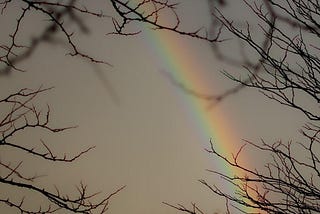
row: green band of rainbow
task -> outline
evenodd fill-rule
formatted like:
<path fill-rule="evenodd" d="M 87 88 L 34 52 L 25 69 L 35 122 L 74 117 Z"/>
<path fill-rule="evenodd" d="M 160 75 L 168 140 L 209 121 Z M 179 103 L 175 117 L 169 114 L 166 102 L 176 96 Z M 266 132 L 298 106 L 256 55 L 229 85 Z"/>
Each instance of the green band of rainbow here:
<path fill-rule="evenodd" d="M 191 89 L 205 88 L 208 92 L 214 92 L 214 89 L 204 76 L 199 75 L 199 70 L 204 69 L 203 67 L 196 57 L 191 54 L 194 52 L 188 44 L 174 35 L 169 33 L 163 33 L 158 31 L 146 30 L 145 33 L 156 55 L 159 59 L 165 70 L 169 72 L 178 82 Z M 219 108 L 208 108 L 208 102 L 194 96 L 186 94 L 186 96 L 182 96 L 178 99 L 182 99 L 183 103 L 190 115 L 191 121 L 193 121 L 196 128 L 195 132 L 205 140 L 208 146 L 210 138 L 212 138 L 214 142 L 215 148 L 220 153 L 230 157 L 232 152 L 236 152 L 240 147 L 239 142 L 239 138 L 236 132 L 226 114 Z M 226 167 L 222 167 L 226 172 L 231 173 L 230 169 Z"/>
<path fill-rule="evenodd" d="M 199 75 L 198 70 L 205 69 L 201 62 L 197 61 L 192 53 L 193 53 L 192 47 L 182 40 L 178 38 L 180 36 L 173 33 L 152 30 L 145 27 L 144 34 L 160 63 L 164 65 L 164 69 L 172 75 L 178 82 L 191 89 L 204 89 L 209 92 L 214 92 L 214 88 L 210 82 L 203 76 Z M 186 95 L 178 97 L 182 100 L 182 107 L 187 109 L 190 119 L 194 123 L 195 131 L 195 135 L 201 136 L 202 145 L 209 145 L 209 140 L 212 139 L 216 150 L 221 154 L 231 160 L 232 158 L 232 153 L 237 152 L 241 145 L 239 145 L 240 139 L 232 124 L 228 118 L 227 113 L 220 110 L 220 108 L 212 108 L 208 109 L 208 102 L 191 95 L 184 94 Z M 239 171 L 221 160 L 217 158 L 212 162 L 214 170 L 216 170 L 231 176 L 235 175 L 239 175 Z M 229 186 L 225 188 L 233 192 L 236 190 Z M 250 163 L 245 158 L 241 158 L 243 163 Z M 137 2 L 139 0 L 133 0 Z M 245 209 L 249 211 L 250 209 Z"/>
<path fill-rule="evenodd" d="M 147 29 L 143 32 L 149 41 L 156 56 L 166 71 L 170 72 L 174 79 L 188 88 L 193 89 L 197 89 L 199 88 L 214 92 L 214 87 L 207 80 L 204 76 L 199 75 L 199 69 L 204 69 L 201 63 L 191 54 L 195 52 L 191 48 L 187 43 L 180 39 L 175 34 Z M 195 135 L 200 136 L 201 145 L 207 145 L 209 148 L 209 140 L 212 139 L 216 150 L 230 160 L 232 160 L 232 154 L 235 154 L 239 150 L 241 146 L 239 143 L 241 143 L 235 128 L 234 129 L 226 112 L 222 112 L 220 108 L 208 108 L 208 102 L 189 94 L 176 93 L 183 96 L 179 96 L 178 99 L 182 100 L 182 108 L 187 108 L 188 115 L 193 123 Z M 230 176 L 241 175 L 241 172 L 220 159 L 214 158 L 211 163 L 213 170 L 215 170 Z M 227 187 L 223 187 L 228 194 L 232 194 L 236 191 L 230 183 Z M 243 157 L 241 157 L 241 163 L 250 163 Z M 247 208 L 243 208 L 249 213 L 253 209 Z"/>

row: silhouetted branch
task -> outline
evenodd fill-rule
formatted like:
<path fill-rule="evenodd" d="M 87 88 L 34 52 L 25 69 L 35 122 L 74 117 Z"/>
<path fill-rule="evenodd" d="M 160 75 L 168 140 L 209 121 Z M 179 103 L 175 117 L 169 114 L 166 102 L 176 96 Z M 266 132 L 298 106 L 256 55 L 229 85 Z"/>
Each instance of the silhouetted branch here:
<path fill-rule="evenodd" d="M 320 62 L 317 56 L 318 50 L 312 48 L 318 37 L 318 24 L 314 16 L 318 15 L 318 10 L 316 4 L 311 4 L 311 1 L 288 1 L 280 4 L 274 1 L 263 1 L 263 3 L 250 3 L 247 1 L 243 1 L 248 7 L 251 12 L 256 16 L 260 30 L 264 37 L 261 44 L 256 37 L 255 39 L 251 33 L 251 26 L 249 25 L 244 29 L 236 26 L 233 21 L 229 19 L 220 10 L 216 9 L 217 13 L 216 17 L 224 27 L 238 39 L 245 43 L 247 48 L 249 48 L 258 55 L 257 64 L 253 65 L 244 61 L 237 63 L 243 67 L 242 71 L 250 77 L 244 80 L 233 76 L 225 72 L 228 77 L 239 83 L 244 87 L 250 87 L 259 89 L 265 96 L 282 104 L 298 110 L 302 112 L 311 120 L 319 120 L 318 110 L 312 110 L 300 100 L 306 97 L 316 106 L 320 101 L 319 94 L 319 74 Z M 298 31 L 286 32 L 284 29 L 288 26 L 294 27 Z M 275 12 L 276 10 L 281 12 Z"/>
<path fill-rule="evenodd" d="M 53 128 L 49 125 L 50 119 L 50 109 L 48 105 L 45 111 L 39 110 L 34 103 L 37 96 L 42 93 L 46 92 L 52 88 L 40 88 L 33 90 L 25 88 L 0 100 L 1 109 L 3 110 L 2 114 L 3 118 L 0 121 L 0 148 L 8 147 L 14 150 L 19 150 L 27 153 L 30 157 L 35 158 L 39 157 L 47 161 L 72 162 L 84 155 L 95 147 L 90 147 L 72 156 L 64 155 L 60 157 L 54 153 L 48 144 L 41 140 L 41 144 L 44 148 L 36 148 L 28 146 L 24 142 L 20 142 L 15 139 L 16 135 L 23 131 L 25 132 L 29 129 L 42 129 L 54 133 L 65 131 L 75 127 Z M 124 188 L 124 186 L 120 188 L 108 195 L 98 197 L 98 193 L 88 193 L 87 186 L 82 183 L 77 187 L 78 196 L 72 197 L 63 194 L 56 187 L 56 192 L 51 192 L 42 187 L 38 186 L 36 180 L 43 176 L 37 175 L 29 176 L 25 175 L 23 168 L 24 161 L 20 160 L 14 160 L 11 162 L 0 158 L 0 183 L 7 186 L 15 187 L 17 192 L 26 190 L 30 193 L 35 193 L 47 200 L 48 206 L 39 205 L 39 210 L 31 210 L 25 207 L 25 201 L 23 197 L 19 203 L 2 194 L 0 196 L 0 201 L 6 205 L 17 210 L 22 213 L 54 213 L 63 210 L 68 210 L 77 213 L 94 213 L 92 212 L 104 213 L 108 209 L 109 201 L 112 197 Z"/>
<path fill-rule="evenodd" d="M 320 17 L 320 6 L 318 1 L 306 0 L 279 1 L 267 0 L 255 1 L 243 0 L 238 2 L 242 3 L 254 17 L 249 20 L 241 19 L 231 19 L 225 8 L 237 3 L 230 1 L 225 1 L 221 4 L 214 0 L 209 0 L 212 16 L 212 27 L 211 32 L 214 36 L 219 28 L 219 39 L 230 39 L 223 43 L 211 43 L 212 47 L 216 57 L 227 64 L 236 66 L 239 73 L 223 71 L 225 76 L 238 84 L 234 87 L 219 95 L 204 94 L 188 88 L 173 80 L 180 88 L 196 97 L 215 103 L 232 94 L 237 93 L 245 88 L 252 88 L 257 89 L 268 98 L 304 114 L 310 122 L 299 131 L 305 139 L 301 142 L 296 142 L 292 140 L 286 143 L 281 140 L 271 144 L 262 140 L 258 143 L 245 140 L 247 150 L 254 151 L 263 157 L 271 157 L 266 161 L 263 169 L 255 169 L 238 161 L 244 147 L 240 148 L 238 153 L 229 156 L 215 149 L 215 144 L 210 141 L 211 148 L 206 151 L 222 161 L 226 166 L 233 169 L 234 175 L 215 170 L 207 170 L 221 178 L 229 185 L 233 187 L 234 193 L 229 193 L 222 187 L 202 179 L 200 183 L 205 186 L 213 193 L 227 200 L 227 212 L 230 213 L 232 208 L 238 213 L 320 213 L 320 165 L 319 152 L 320 140 L 319 136 L 320 128 L 318 122 L 320 118 L 319 110 L 320 96 L 320 65 L 318 45 L 319 41 Z M 229 42 L 239 42 L 239 56 L 234 57 L 234 51 L 230 52 L 222 49 Z M 172 207 L 182 212 L 195 213 L 194 209 L 181 205 Z"/>
<path fill-rule="evenodd" d="M 44 42 L 54 43 L 60 32 L 64 36 L 62 42 L 65 43 L 70 50 L 67 54 L 71 56 L 77 56 L 94 63 L 112 65 L 105 61 L 97 59 L 81 51 L 80 44 L 76 43 L 74 38 L 77 33 L 72 30 L 64 21 L 65 19 L 69 19 L 73 25 L 77 26 L 82 34 L 88 33 L 89 29 L 82 20 L 84 16 L 88 16 L 95 17 L 99 19 L 104 18 L 111 18 L 102 12 L 98 12 L 89 10 L 84 6 L 77 4 L 77 0 L 70 0 L 63 3 L 61 2 L 20 0 L 22 1 L 2 1 L 0 4 L 1 10 L 1 14 L 5 13 L 6 8 L 11 4 L 21 10 L 17 12 L 17 22 L 13 31 L 10 35 L 10 40 L 9 44 L 0 44 L 0 64 L 6 65 L 0 71 L 1 73 L 5 74 L 9 73 L 12 69 L 18 71 L 26 71 L 16 66 L 18 63 L 30 57 L 39 45 Z M 23 37 L 25 33 L 22 27 L 24 24 L 25 17 L 31 13 L 38 14 L 41 19 L 46 18 L 48 24 L 39 29 L 38 35 L 26 42 L 28 44 L 19 44 L 20 37 Z"/>
<path fill-rule="evenodd" d="M 141 32 L 140 30 L 132 32 L 132 31 L 126 32 L 127 25 L 128 26 L 135 22 L 149 25 L 151 29 L 156 30 L 165 30 L 173 32 L 181 35 L 195 38 L 212 42 L 219 42 L 224 41 L 219 39 L 220 31 L 215 37 L 210 37 L 210 36 L 206 29 L 201 27 L 193 31 L 186 31 L 180 28 L 181 21 L 177 12 L 176 9 L 178 5 L 177 3 L 172 3 L 168 0 L 163 1 L 157 0 L 145 0 L 135 1 L 111 0 L 113 7 L 116 11 L 120 18 L 112 18 L 115 30 L 112 34 L 119 35 L 135 35 Z M 161 15 L 165 13 L 172 15 L 173 21 L 168 18 L 166 19 L 167 15 Z"/>
<path fill-rule="evenodd" d="M 205 214 L 195 203 L 191 203 L 191 207 L 193 208 L 187 208 L 183 205 L 179 204 L 175 206 L 175 205 L 170 204 L 166 202 L 164 202 L 162 203 L 177 210 L 185 213 L 194 214 Z"/>

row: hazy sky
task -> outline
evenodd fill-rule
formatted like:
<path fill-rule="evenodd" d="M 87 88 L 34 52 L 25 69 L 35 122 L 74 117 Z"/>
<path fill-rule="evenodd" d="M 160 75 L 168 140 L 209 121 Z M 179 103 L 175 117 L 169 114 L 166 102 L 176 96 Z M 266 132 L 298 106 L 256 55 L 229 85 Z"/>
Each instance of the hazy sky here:
<path fill-rule="evenodd" d="M 80 59 L 65 56 L 66 51 L 62 46 L 42 45 L 30 58 L 21 64 L 28 72 L 13 72 L 10 76 L 0 76 L 1 98 L 23 87 L 36 88 L 42 85 L 55 88 L 39 98 L 40 105 L 50 104 L 52 113 L 51 121 L 53 126 L 63 126 L 78 125 L 78 128 L 60 134 L 36 133 L 29 132 L 16 138 L 36 142 L 43 139 L 59 152 L 74 153 L 94 144 L 97 148 L 78 161 L 67 166 L 60 164 L 43 164 L 39 160 L 32 162 L 32 166 L 26 166 L 26 171 L 38 168 L 39 174 L 43 173 L 49 176 L 40 179 L 38 183 L 49 184 L 53 183 L 69 192 L 82 180 L 94 191 L 110 192 L 123 185 L 128 186 L 111 201 L 109 213 L 116 214 L 133 213 L 173 214 L 178 212 L 160 203 L 164 201 L 174 204 L 181 203 L 188 205 L 192 202 L 196 202 L 210 213 L 224 209 L 222 203 L 196 180 L 204 178 L 213 183 L 220 183 L 219 179 L 204 170 L 217 167 L 222 171 L 224 166 L 217 166 L 216 161 L 203 150 L 209 146 L 209 136 L 201 136 L 203 127 L 196 119 L 197 112 L 192 112 L 192 108 L 186 105 L 197 101 L 172 84 L 162 71 L 170 72 L 171 68 L 158 51 L 160 46 L 146 33 L 131 37 L 105 36 L 110 30 L 110 21 L 106 21 L 103 27 L 95 28 L 98 24 L 90 20 L 86 20 L 93 32 L 88 36 L 80 36 L 79 43 L 86 52 L 111 63 L 114 67 L 104 66 L 93 66 Z M 280 138 L 288 140 L 296 136 L 296 130 L 300 128 L 302 117 L 297 116 L 296 112 L 269 101 L 257 92 L 245 90 L 240 93 L 209 109 L 214 114 L 219 114 L 219 119 L 216 123 L 223 123 L 227 133 L 237 137 L 237 142 L 232 142 L 233 145 L 242 145 L 241 139 L 258 140 L 262 138 L 272 141 Z M 206 93 L 218 93 L 235 85 L 219 73 L 222 69 L 237 70 L 216 60 L 208 43 L 171 34 L 171 38 L 179 40 L 183 46 L 178 51 L 189 56 L 199 68 L 193 70 L 200 79 L 205 79 L 204 88 L 198 88 Z M 187 19 L 182 25 L 206 26 L 210 23 L 208 7 L 206 1 L 191 1 L 183 1 L 184 10 L 181 15 Z M 0 33 L 2 39 L 11 32 L 9 11 L 0 20 L 0 25 L 7 30 Z M 26 28 L 29 36 L 36 32 L 36 25 L 29 25 Z M 244 158 L 250 162 L 256 161 L 256 157 L 248 156 Z M 90 5 L 104 8 L 108 5 L 101 2 L 101 5 Z M 37 17 L 28 17 L 29 24 Z M 222 145 L 231 142 L 218 142 Z M 4 157 L 9 154 L 0 154 Z"/>

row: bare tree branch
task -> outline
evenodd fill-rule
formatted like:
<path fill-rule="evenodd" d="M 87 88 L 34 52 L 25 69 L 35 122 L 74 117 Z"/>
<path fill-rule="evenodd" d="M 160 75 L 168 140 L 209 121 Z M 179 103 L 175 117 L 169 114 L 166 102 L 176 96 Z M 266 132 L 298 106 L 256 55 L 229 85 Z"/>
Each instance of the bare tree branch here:
<path fill-rule="evenodd" d="M 65 163 L 74 161 L 87 153 L 95 147 L 90 147 L 72 156 L 69 156 L 65 154 L 61 157 L 55 154 L 48 144 L 41 140 L 41 144 L 44 148 L 38 148 L 30 147 L 25 143 L 17 141 L 14 137 L 20 132 L 25 132 L 29 129 L 41 129 L 46 130 L 52 133 L 62 132 L 75 127 L 53 128 L 49 125 L 50 119 L 50 109 L 48 105 L 46 111 L 39 110 L 34 103 L 38 95 L 46 92 L 52 88 L 40 88 L 33 90 L 25 88 L 0 100 L 0 106 L 3 111 L 3 117 L 0 122 L 0 148 L 8 147 L 15 150 L 19 150 L 26 153 L 31 157 L 36 158 L 40 158 L 47 161 L 56 161 Z M 24 198 L 18 203 L 2 194 L 0 194 L 0 201 L 6 205 L 17 210 L 21 213 L 54 213 L 63 210 L 68 210 L 77 213 L 105 213 L 108 208 L 110 199 L 125 187 L 124 186 L 116 190 L 112 193 L 101 197 L 96 193 L 88 193 L 87 186 L 82 183 L 77 187 L 78 196 L 74 197 L 70 197 L 67 195 L 63 195 L 56 187 L 56 192 L 51 192 L 42 187 L 38 186 L 36 180 L 42 176 L 36 174 L 32 176 L 28 176 L 23 172 L 24 165 L 28 165 L 22 160 L 14 160 L 11 162 L 0 158 L 0 183 L 6 185 L 17 188 L 17 192 L 23 189 L 29 191 L 29 193 L 36 193 L 47 200 L 48 204 L 45 208 L 39 204 L 39 210 L 30 210 L 25 207 Z"/>

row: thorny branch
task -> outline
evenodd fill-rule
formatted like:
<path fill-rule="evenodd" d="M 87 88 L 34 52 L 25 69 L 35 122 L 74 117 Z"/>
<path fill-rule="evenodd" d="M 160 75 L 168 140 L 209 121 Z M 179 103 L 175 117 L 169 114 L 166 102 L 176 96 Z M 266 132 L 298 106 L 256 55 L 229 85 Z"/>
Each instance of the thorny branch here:
<path fill-rule="evenodd" d="M 72 162 L 90 151 L 95 147 L 90 147 L 72 156 L 63 155 L 63 156 L 56 155 L 49 145 L 45 143 L 42 139 L 40 144 L 43 148 L 30 147 L 27 142 L 18 142 L 14 137 L 22 131 L 26 132 L 29 129 L 42 129 L 54 133 L 65 131 L 75 127 L 53 128 L 49 125 L 50 119 L 50 109 L 48 105 L 45 111 L 37 108 L 34 103 L 38 95 L 48 91 L 52 88 L 43 88 L 41 87 L 36 90 L 31 90 L 26 88 L 10 95 L 5 98 L 0 100 L 0 104 L 2 111 L 0 125 L 0 147 L 4 149 L 8 147 L 14 150 L 24 152 L 31 157 L 36 158 L 41 158 L 47 161 Z M 98 193 L 89 193 L 87 186 L 82 183 L 77 188 L 78 196 L 74 197 L 70 197 L 61 193 L 56 187 L 56 192 L 51 192 L 42 187 L 38 186 L 36 181 L 40 176 L 39 175 L 27 176 L 23 170 L 26 163 L 22 160 L 12 160 L 13 162 L 0 158 L 0 183 L 3 185 L 8 185 L 17 189 L 17 191 L 24 190 L 35 193 L 47 200 L 48 206 L 39 205 L 39 210 L 31 210 L 25 206 L 24 197 L 18 202 L 2 194 L 0 196 L 0 202 L 23 213 L 54 213 L 63 210 L 68 210 L 77 213 L 104 213 L 108 210 L 109 201 L 112 197 L 124 188 L 124 186 L 116 190 L 112 193 L 108 195 L 98 197 Z"/>
<path fill-rule="evenodd" d="M 213 193 L 226 199 L 227 203 L 227 213 L 231 213 L 230 210 L 231 207 L 242 213 L 304 213 L 316 213 L 320 212 L 320 191 L 319 184 L 320 180 L 319 167 L 320 162 L 319 155 L 314 148 L 319 148 L 320 144 L 319 127 L 308 123 L 301 131 L 307 141 L 294 144 L 292 142 L 284 143 L 281 140 L 270 145 L 262 140 L 262 144 L 246 141 L 247 144 L 251 146 L 251 151 L 257 150 L 263 152 L 258 155 L 267 156 L 271 158 L 270 162 L 266 162 L 265 169 L 261 170 L 255 169 L 251 169 L 246 165 L 239 163 L 237 159 L 241 154 L 243 147 L 230 159 L 215 149 L 214 141 L 210 141 L 210 147 L 207 152 L 222 160 L 228 167 L 232 167 L 232 171 L 238 172 L 234 175 L 214 170 L 207 171 L 220 177 L 227 182 L 226 185 L 232 186 L 235 190 L 234 194 L 227 193 L 224 188 L 208 182 L 202 179 L 198 181 L 205 186 Z M 175 206 L 167 203 L 165 204 L 182 212 L 193 214 L 201 213 L 199 207 L 194 205 L 194 208 L 187 208 L 183 205 Z M 306 155 L 302 157 L 296 155 L 295 150 Z"/>
<path fill-rule="evenodd" d="M 69 50 L 67 55 L 79 57 L 96 64 L 103 64 L 113 66 L 104 60 L 93 57 L 81 50 L 81 44 L 77 40 L 77 36 L 88 33 L 90 29 L 83 21 L 84 17 L 92 17 L 98 20 L 105 19 L 113 23 L 114 30 L 110 32 L 106 32 L 106 35 L 126 35 L 126 36 L 139 34 L 142 30 L 132 31 L 132 26 L 137 27 L 136 24 L 141 23 L 154 30 L 164 30 L 173 32 L 182 35 L 212 42 L 222 42 L 219 38 L 220 31 L 214 36 L 210 36 L 207 30 L 201 27 L 192 31 L 186 31 L 181 28 L 181 21 L 177 12 L 178 3 L 172 3 L 168 0 L 145 0 L 135 1 L 111 0 L 106 2 L 106 6 L 109 10 L 102 10 L 98 12 L 87 8 L 84 3 L 76 0 L 58 1 L 49 1 L 25 0 L 15 1 L 5 0 L 0 2 L 1 14 L 4 15 L 9 6 L 19 8 L 17 11 L 16 22 L 13 31 L 9 34 L 10 40 L 8 44 L 0 44 L 0 63 L 1 67 L 0 72 L 7 75 L 11 70 L 20 71 L 26 71 L 18 66 L 19 62 L 29 58 L 32 54 L 42 43 L 47 42 L 51 43 L 62 42 Z M 26 23 L 27 16 L 31 14 L 37 14 L 41 20 L 46 20 L 47 24 L 40 28 L 36 36 L 24 42 L 26 36 L 23 27 Z M 79 31 L 74 30 L 74 26 L 78 27 Z M 108 12 L 117 15 L 107 15 Z M 172 17 L 167 18 L 169 13 Z"/>
<path fill-rule="evenodd" d="M 224 160 L 227 164 L 242 171 L 246 176 L 241 176 L 237 175 L 233 176 L 228 175 L 215 171 L 210 171 L 220 176 L 234 186 L 237 190 L 235 197 L 225 193 L 215 185 L 211 185 L 202 180 L 201 182 L 211 189 L 211 191 L 235 203 L 235 206 L 250 207 L 259 209 L 268 213 L 297 213 L 320 212 L 320 192 L 319 183 L 320 179 L 319 172 L 319 155 L 314 148 L 319 146 L 319 127 L 309 124 L 304 127 L 301 132 L 305 137 L 307 141 L 303 143 L 293 144 L 290 142 L 286 144 L 280 141 L 270 145 L 262 140 L 262 145 L 247 141 L 247 143 L 260 151 L 264 152 L 271 156 L 271 161 L 265 164 L 265 170 L 251 170 L 246 166 L 240 165 L 234 161 L 228 159 L 214 149 L 213 142 L 209 152 Z M 294 151 L 308 155 L 305 157 L 297 156 Z M 293 150 L 292 146 L 297 146 Z"/>
<path fill-rule="evenodd" d="M 203 179 L 199 180 L 209 191 L 227 200 L 227 213 L 234 211 L 238 213 L 293 213 L 320 213 L 320 149 L 320 128 L 318 122 L 320 118 L 319 106 L 320 100 L 320 69 L 319 50 L 320 5 L 318 1 L 306 0 L 279 1 L 267 0 L 243 0 L 238 2 L 243 3 L 254 18 L 247 20 L 230 18 L 231 16 L 225 9 L 236 3 L 224 0 L 222 5 L 215 0 L 209 0 L 212 14 L 212 34 L 218 29 L 221 33 L 219 39 L 231 39 L 223 43 L 210 43 L 217 58 L 228 64 L 236 67 L 238 73 L 224 71 L 222 73 L 239 85 L 217 96 L 198 92 L 176 82 L 179 87 L 196 97 L 215 103 L 220 101 L 232 94 L 238 93 L 245 88 L 256 88 L 264 95 L 282 105 L 295 109 L 304 114 L 309 122 L 300 131 L 305 140 L 296 142 L 292 140 L 287 143 L 281 140 L 272 144 L 268 143 L 263 140 L 259 143 L 246 141 L 246 149 L 255 152 L 263 157 L 270 157 L 263 169 L 251 168 L 247 165 L 239 162 L 239 156 L 244 155 L 242 146 L 236 154 L 231 157 L 217 150 L 214 142 L 210 142 L 211 147 L 207 151 L 215 157 L 223 161 L 225 165 L 232 168 L 235 175 L 215 170 L 207 171 L 221 177 L 229 186 L 233 186 L 234 192 L 229 194 L 223 187 L 207 181 Z M 229 41 L 239 42 L 239 55 L 235 57 L 223 48 Z M 171 207 L 182 212 L 195 214 L 200 212 L 180 204 L 176 205 L 167 204 Z"/>
<path fill-rule="evenodd" d="M 320 120 L 319 112 L 320 74 L 319 48 L 320 6 L 317 1 L 309 0 L 276 1 L 270 0 L 251 1 L 247 0 L 240 0 L 255 17 L 255 25 L 249 20 L 232 20 L 223 10 L 232 3 L 226 0 L 209 0 L 212 17 L 212 27 L 210 32 L 200 27 L 193 31 L 186 31 L 181 28 L 181 21 L 177 9 L 179 5 L 168 0 L 148 0 L 132 1 L 110 0 L 110 5 L 116 15 L 110 16 L 102 12 L 91 11 L 74 0 L 64 1 L 38 1 L 22 0 L 17 3 L 20 7 L 8 44 L 0 44 L 0 57 L 1 73 L 7 73 L 13 70 L 24 71 L 17 64 L 29 57 L 42 42 L 55 42 L 59 33 L 69 50 L 68 55 L 79 57 L 95 63 L 110 64 L 82 52 L 81 47 L 75 40 L 76 33 L 63 22 L 68 19 L 84 33 L 90 31 L 82 21 L 82 16 L 111 19 L 114 29 L 109 35 L 122 35 L 127 36 L 139 34 L 140 30 L 131 30 L 135 23 L 143 23 L 154 30 L 165 30 L 181 35 L 208 41 L 211 45 L 217 58 L 227 63 L 238 67 L 241 75 L 234 75 L 229 72 L 222 72 L 230 79 L 239 84 L 220 95 L 203 94 L 176 81 L 177 85 L 187 92 L 197 97 L 216 103 L 246 88 L 256 88 L 269 98 L 301 112 L 311 121 L 316 122 Z M 319 153 L 319 126 L 309 123 L 300 131 L 307 141 L 303 143 L 296 143 L 307 153 L 307 159 L 301 160 L 294 155 L 293 143 L 285 144 L 281 141 L 271 145 L 262 141 L 262 145 L 247 141 L 247 143 L 260 151 L 270 154 L 272 162 L 266 163 L 267 173 L 243 166 L 237 161 L 241 151 L 229 159 L 214 149 L 213 143 L 209 152 L 224 160 L 226 164 L 242 171 L 245 175 L 229 175 L 215 171 L 211 171 L 224 179 L 237 189 L 235 195 L 229 195 L 217 187 L 203 180 L 199 181 L 212 191 L 226 199 L 228 212 L 229 204 L 244 213 L 243 207 L 249 207 L 270 213 L 302 213 L 319 212 Z M 86 150 L 78 156 L 70 157 L 57 157 L 46 143 L 41 144 L 46 152 L 41 152 L 33 148 L 27 148 L 10 141 L 13 135 L 29 128 L 38 128 L 53 132 L 59 132 L 69 128 L 59 129 L 52 128 L 48 125 L 50 112 L 50 107 L 44 114 L 30 103 L 38 93 L 42 93 L 41 89 L 32 92 L 25 89 L 0 101 L 0 104 L 11 104 L 10 109 L 0 123 L 2 136 L 0 146 L 7 146 L 47 160 L 67 162 L 74 160 L 91 149 Z M 24 45 L 19 38 L 24 34 L 22 27 L 26 16 L 34 12 L 46 18 L 48 23 L 37 36 Z M 1 175 L 1 179 L 28 188 L 30 184 L 37 176 L 26 177 L 20 171 L 22 163 L 12 164 L 1 159 L 1 166 L 6 173 Z M 48 208 L 46 212 L 54 212 L 62 207 L 76 211 L 90 209 L 84 201 L 92 196 L 85 196 L 86 188 L 80 185 L 80 201 L 65 199 L 57 190 L 56 198 L 51 200 L 58 208 Z M 239 42 L 239 58 L 233 58 L 221 48 L 232 39 Z M 190 209 L 182 205 L 168 205 L 186 213 L 202 213 L 201 209 L 193 203 Z M 3 198 L 8 205 L 26 213 L 30 212 L 23 209 L 23 199 L 19 204 Z M 10 6 L 18 1 L 4 0 L 0 2 L 2 15 Z M 105 211 L 109 200 L 97 204 Z M 163 14 L 170 15 L 169 22 Z M 37 191 L 36 187 L 29 189 Z M 307 170 L 302 172 L 301 167 Z"/>
<path fill-rule="evenodd" d="M 255 55 L 259 57 L 254 64 L 246 60 L 236 62 L 229 59 L 227 53 L 219 53 L 219 43 L 213 43 L 213 50 L 223 60 L 230 64 L 242 67 L 240 75 L 249 77 L 242 79 L 234 76 L 225 71 L 224 74 L 234 81 L 239 83 L 238 89 L 249 87 L 259 89 L 265 96 L 282 104 L 298 110 L 307 116 L 308 119 L 316 121 L 320 119 L 318 108 L 313 109 L 309 106 L 316 106 L 320 101 L 320 85 L 319 78 L 320 62 L 317 56 L 319 53 L 319 49 L 315 48 L 319 37 L 318 29 L 320 16 L 318 6 L 311 1 L 285 1 L 280 4 L 276 1 L 261 1 L 254 2 L 243 0 L 248 9 L 256 18 L 258 28 L 255 32 L 259 31 L 263 35 L 263 39 L 254 36 L 253 26 L 248 21 L 245 28 L 236 25 L 234 21 L 228 18 L 221 9 L 214 8 L 214 18 L 229 32 L 236 38 L 245 44 L 244 48 L 251 50 Z M 306 98 L 310 103 L 306 105 Z M 246 58 L 253 58 L 251 55 Z"/>
<path fill-rule="evenodd" d="M 7 44 L 0 44 L 0 62 L 1 68 L 0 72 L 3 74 L 8 74 L 11 70 L 24 71 L 24 69 L 19 68 L 17 64 L 31 56 L 38 46 L 44 42 L 54 43 L 58 41 L 59 34 L 63 34 L 63 38 L 62 42 L 66 44 L 70 51 L 68 55 L 73 56 L 77 56 L 94 63 L 112 65 L 105 61 L 97 59 L 80 50 L 81 49 L 80 44 L 77 43 L 75 37 L 78 33 L 71 29 L 69 25 L 65 23 L 65 19 L 69 19 L 73 25 L 79 27 L 80 33 L 84 34 L 89 32 L 89 28 L 84 24 L 83 20 L 84 16 L 89 16 L 99 18 L 111 18 L 102 12 L 89 11 L 85 6 L 77 4 L 77 0 L 70 0 L 65 3 L 48 1 L 31 1 L 27 0 L 13 1 L 7 0 L 0 2 L 1 12 L 3 16 L 10 3 L 15 7 L 20 8 L 20 11 L 17 11 L 17 21 L 13 31 L 10 35 L 10 42 Z M 45 19 L 47 23 L 44 27 L 39 29 L 39 34 L 25 43 L 27 44 L 20 44 L 21 38 L 25 37 L 25 33 L 23 29 L 24 21 L 29 14 L 38 14 L 40 19 Z"/>
<path fill-rule="evenodd" d="M 135 1 L 111 0 L 114 9 L 116 10 L 117 14 L 120 18 L 112 18 L 113 22 L 115 31 L 110 34 L 123 35 L 134 35 L 140 33 L 141 31 L 130 32 L 126 32 L 126 28 L 132 23 L 137 22 L 149 25 L 150 28 L 154 30 L 165 30 L 173 32 L 181 35 L 195 38 L 212 42 L 220 42 L 223 40 L 219 40 L 219 32 L 215 37 L 210 37 L 209 33 L 204 28 L 199 28 L 193 31 L 184 31 L 181 27 L 181 21 L 178 14 L 177 9 L 178 3 L 172 3 L 168 0 L 145 0 Z M 174 18 L 167 18 L 166 20 L 167 15 L 164 15 L 165 13 L 170 14 Z"/>
<path fill-rule="evenodd" d="M 197 98 L 207 101 L 211 106 L 220 102 L 226 98 L 238 93 L 245 88 L 255 88 L 269 98 L 299 111 L 306 115 L 308 119 L 316 121 L 320 119 L 318 108 L 310 108 L 310 106 L 316 106 L 320 101 L 320 85 L 319 78 L 320 62 L 318 58 L 319 50 L 317 43 L 319 39 L 319 24 L 320 16 L 318 3 L 309 0 L 301 1 L 282 1 L 284 2 L 262 0 L 258 1 L 243 0 L 236 3 L 229 1 L 224 1 L 208 0 L 212 16 L 212 22 L 209 36 L 210 35 L 217 39 L 215 41 L 207 40 L 211 44 L 213 52 L 218 60 L 235 67 L 237 72 L 221 71 L 227 77 L 238 84 L 220 94 L 203 93 L 183 84 L 176 80 L 168 74 L 171 81 L 176 85 L 187 93 Z M 245 5 L 250 13 L 255 16 L 250 20 L 240 19 L 232 20 L 224 10 L 235 4 L 241 4 Z M 225 48 L 232 42 L 239 47 L 237 57 L 233 53 L 238 50 L 232 46 L 233 50 L 230 55 L 230 50 Z M 306 105 L 306 99 L 312 105 Z"/>

